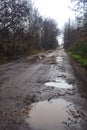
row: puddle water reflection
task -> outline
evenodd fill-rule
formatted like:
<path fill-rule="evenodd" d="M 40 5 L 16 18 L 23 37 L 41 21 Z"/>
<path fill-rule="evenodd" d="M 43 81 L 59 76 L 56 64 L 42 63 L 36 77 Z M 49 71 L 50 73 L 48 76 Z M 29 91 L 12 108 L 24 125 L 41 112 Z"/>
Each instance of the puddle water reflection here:
<path fill-rule="evenodd" d="M 69 89 L 73 87 L 72 85 L 67 83 L 63 80 L 56 80 L 56 82 L 48 82 L 44 84 L 47 86 L 54 87 L 64 89 Z"/>
<path fill-rule="evenodd" d="M 56 61 L 59 62 L 63 61 L 62 57 L 57 57 Z"/>
<path fill-rule="evenodd" d="M 76 119 L 73 115 L 72 112 L 74 112 L 77 116 L 77 113 L 75 109 L 72 104 L 72 103 L 64 101 L 66 100 L 61 99 L 54 99 L 50 101 L 51 102 L 45 101 L 33 104 L 32 105 L 31 110 L 29 112 L 29 116 L 26 120 L 27 123 L 29 124 L 30 128 L 37 130 L 65 130 L 66 125 L 67 126 L 70 127 L 69 125 L 77 123 L 77 121 L 76 121 L 79 117 L 79 115 Z M 71 123 L 72 122 L 74 123 Z"/>

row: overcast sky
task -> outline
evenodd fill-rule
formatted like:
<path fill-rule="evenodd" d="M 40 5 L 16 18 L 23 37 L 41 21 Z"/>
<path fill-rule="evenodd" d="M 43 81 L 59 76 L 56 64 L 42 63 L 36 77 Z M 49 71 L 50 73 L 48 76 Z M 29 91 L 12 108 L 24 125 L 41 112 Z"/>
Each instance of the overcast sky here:
<path fill-rule="evenodd" d="M 69 21 L 69 18 L 73 20 L 74 18 L 74 13 L 69 7 L 71 6 L 72 8 L 71 2 L 70 4 L 70 0 L 33 0 L 36 7 L 37 7 L 40 14 L 45 17 L 49 17 L 55 19 L 58 24 L 58 27 L 61 29 L 63 29 L 65 23 Z M 62 35 L 59 37 L 58 38 L 58 39 L 60 45 L 63 41 Z"/>
<path fill-rule="evenodd" d="M 62 28 L 65 22 L 68 21 L 69 18 L 73 19 L 74 17 L 74 13 L 67 7 L 71 6 L 70 2 L 69 1 L 71 0 L 33 0 L 35 4 L 35 5 L 38 9 L 39 13 L 43 16 L 48 17 L 50 17 L 56 20 L 59 25 L 60 28 Z"/>

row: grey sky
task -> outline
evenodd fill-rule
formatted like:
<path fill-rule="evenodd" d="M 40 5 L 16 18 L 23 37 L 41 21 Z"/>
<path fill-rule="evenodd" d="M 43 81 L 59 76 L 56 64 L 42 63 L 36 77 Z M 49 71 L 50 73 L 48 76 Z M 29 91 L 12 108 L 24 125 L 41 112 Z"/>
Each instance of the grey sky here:
<path fill-rule="evenodd" d="M 36 7 L 38 8 L 39 12 L 42 16 L 49 17 L 50 17 L 56 20 L 59 25 L 59 27 L 63 27 L 64 23 L 67 21 L 68 21 L 69 18 L 73 19 L 74 17 L 74 13 L 67 7 L 71 6 L 70 2 L 69 1 L 71 0 L 33 0 L 35 4 Z"/>

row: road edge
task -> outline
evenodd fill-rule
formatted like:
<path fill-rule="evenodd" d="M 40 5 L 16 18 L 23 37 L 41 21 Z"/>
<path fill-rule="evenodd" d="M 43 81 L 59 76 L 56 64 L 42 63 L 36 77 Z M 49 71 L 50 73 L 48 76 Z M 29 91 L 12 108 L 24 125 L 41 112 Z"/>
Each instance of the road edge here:
<path fill-rule="evenodd" d="M 75 74 L 80 78 L 78 79 L 83 80 L 83 83 L 84 81 L 87 85 L 87 69 L 80 65 L 80 63 L 79 63 L 67 53 L 69 57 L 71 64 L 75 71 Z"/>

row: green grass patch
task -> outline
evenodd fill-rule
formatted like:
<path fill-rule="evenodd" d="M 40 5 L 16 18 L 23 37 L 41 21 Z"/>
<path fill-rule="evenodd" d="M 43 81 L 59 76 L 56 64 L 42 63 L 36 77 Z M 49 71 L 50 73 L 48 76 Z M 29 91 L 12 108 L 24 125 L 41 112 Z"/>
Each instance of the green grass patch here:
<path fill-rule="evenodd" d="M 73 44 L 70 48 L 67 49 L 69 50 L 67 50 L 70 55 L 83 66 L 86 67 L 87 67 L 87 42 L 81 42 Z"/>
<path fill-rule="evenodd" d="M 83 66 L 87 67 L 87 58 L 84 58 L 79 55 L 73 54 L 71 53 L 70 55 L 76 60 Z"/>

